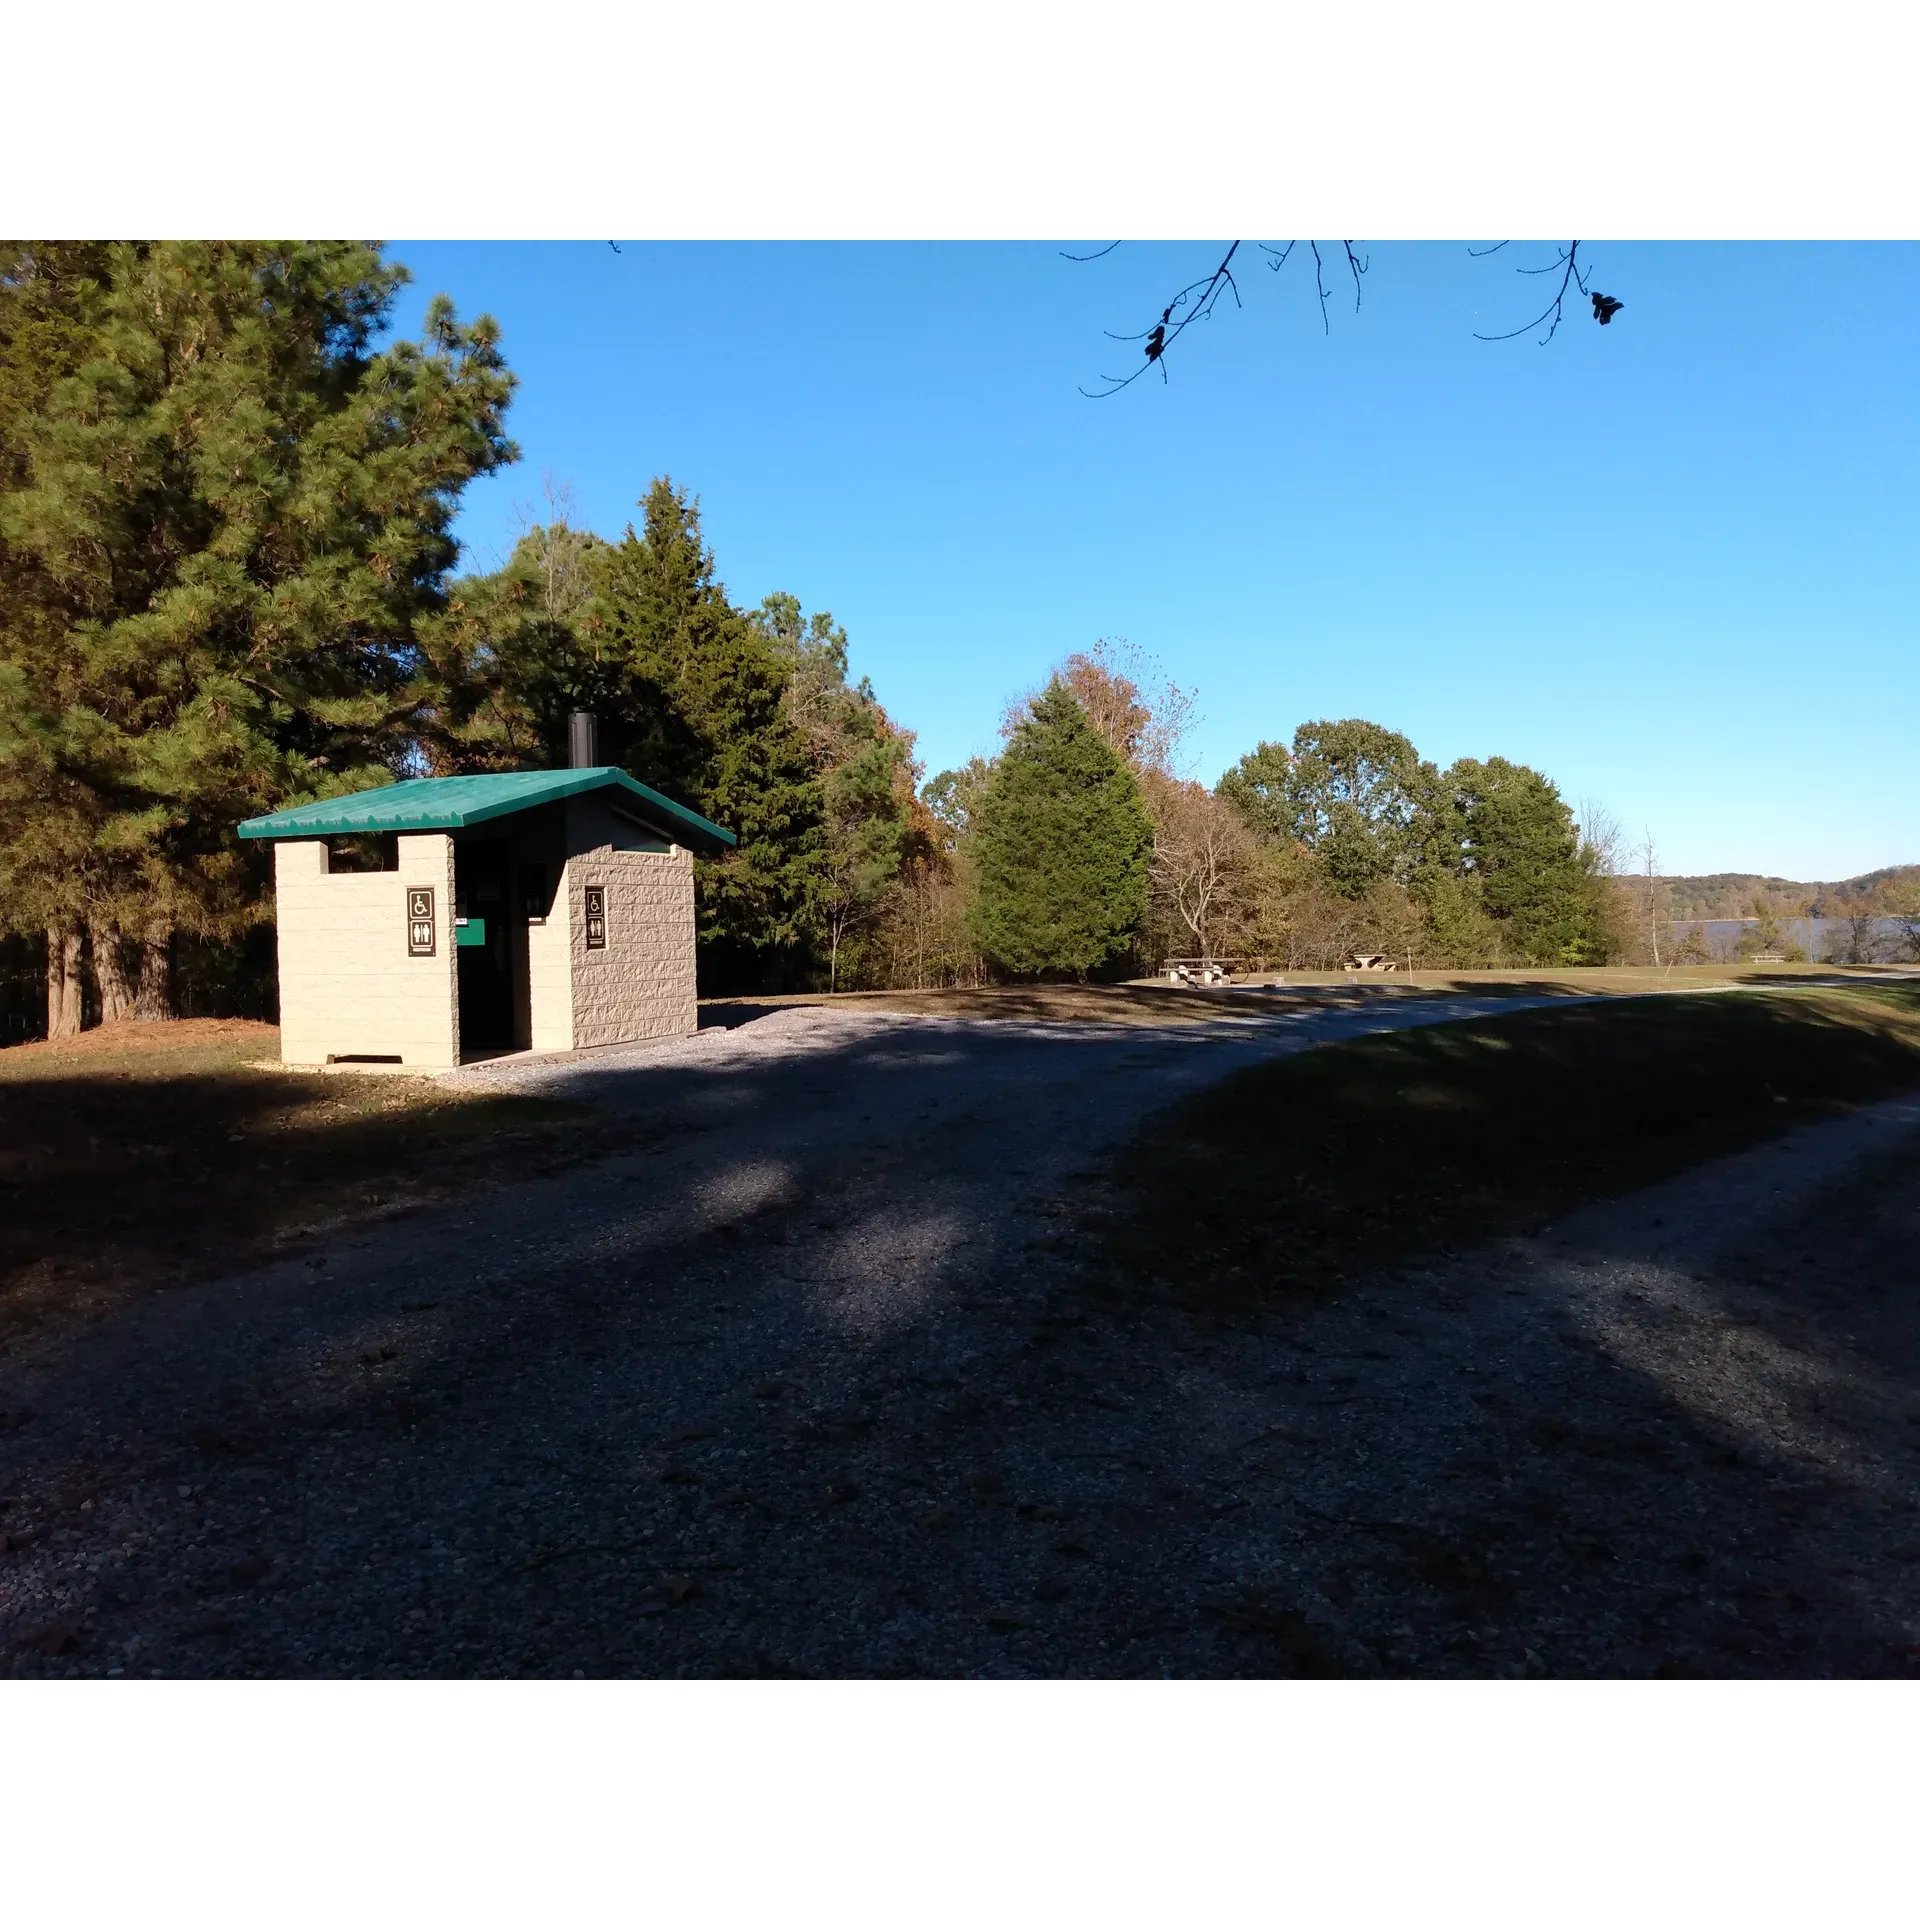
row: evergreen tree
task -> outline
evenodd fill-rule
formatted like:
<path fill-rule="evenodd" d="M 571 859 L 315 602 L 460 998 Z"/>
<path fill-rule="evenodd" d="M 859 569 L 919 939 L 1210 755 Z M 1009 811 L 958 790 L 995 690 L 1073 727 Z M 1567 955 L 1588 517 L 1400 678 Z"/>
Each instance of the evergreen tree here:
<path fill-rule="evenodd" d="M 822 782 L 824 843 L 818 905 L 827 949 L 829 992 L 840 983 L 846 944 L 876 922 L 916 838 L 913 736 L 891 723 L 867 679 L 848 686 L 848 637 L 825 611 L 806 618 L 797 597 L 783 593 L 768 596 L 752 618 L 785 672 L 784 709 L 807 743 Z"/>
<path fill-rule="evenodd" d="M 61 591 L 31 551 L 8 544 L 0 517 L 0 816 L 6 823 L 6 847 L 0 850 L 0 879 L 8 883 L 0 909 L 0 931 L 45 927 L 47 1035 L 64 1038 L 81 1031 L 83 933 L 87 917 L 99 810 L 90 791 L 61 766 L 55 752 L 58 693 L 46 668 L 58 658 L 63 632 Z M 97 243 L 15 243 L 0 250 L 0 501 L 30 484 L 27 437 L 61 381 L 72 376 L 85 360 L 107 249 Z"/>
<path fill-rule="evenodd" d="M 523 537 L 505 570 L 458 584 L 450 614 L 428 634 L 435 697 L 425 750 L 438 771 L 565 764 L 567 714 L 582 707 L 599 714 L 602 757 L 738 834 L 740 846 L 695 868 L 702 989 L 711 993 L 790 984 L 809 976 L 819 933 L 827 851 L 824 787 L 807 741 L 785 710 L 789 666 L 759 623 L 730 604 L 701 531 L 698 506 L 663 476 L 642 501 L 642 523 L 613 545 L 559 523 Z M 562 568 L 575 585 L 556 594 L 553 575 Z"/>
<path fill-rule="evenodd" d="M 491 573 L 464 575 L 450 585 L 448 610 L 420 630 L 421 677 L 425 694 L 418 738 L 421 753 L 434 775 L 448 775 L 549 768 L 567 764 L 570 713 L 583 709 L 599 715 L 601 753 L 611 761 L 621 760 L 623 743 L 662 724 L 671 698 L 658 682 L 641 680 L 609 632 L 608 609 L 600 592 L 614 549 L 599 537 L 557 521 L 522 535 L 505 566 Z M 699 755 L 689 735 L 672 763 L 678 769 Z M 553 562 L 565 554 L 566 590 L 556 592 Z M 673 781 L 638 775 L 668 791 Z"/>
<path fill-rule="evenodd" d="M 1583 852 L 1573 817 L 1552 782 L 1531 768 L 1496 757 L 1484 762 L 1461 760 L 1449 770 L 1445 781 L 1453 800 L 1463 864 L 1477 884 L 1480 907 L 1496 927 L 1503 948 L 1516 958 L 1534 964 L 1594 964 L 1608 958 L 1606 929 L 1594 898 L 1601 882 Z"/>
<path fill-rule="evenodd" d="M 983 950 L 1002 967 L 1016 975 L 1060 973 L 1083 979 L 1126 948 L 1147 912 L 1151 826 L 1133 773 L 1093 728 L 1073 695 L 1057 678 L 1030 704 L 979 799 L 971 839 L 978 880 L 973 925 Z"/>
<path fill-rule="evenodd" d="M 465 481 L 514 457 L 500 427 L 512 388 L 489 320 L 463 328 L 444 299 L 429 308 L 425 344 L 372 345 L 406 276 L 366 243 L 113 244 L 78 260 L 58 249 L 16 244 L 0 265 L 0 578 L 18 569 L 31 586 L 0 601 L 0 788 L 33 824 L 0 847 L 0 913 L 53 926 L 84 918 L 108 1015 L 131 1005 L 123 944 L 142 950 L 142 1011 L 162 1012 L 171 931 L 228 931 L 259 912 L 262 869 L 239 851 L 231 829 L 249 812 L 389 779 L 405 759 L 417 707 L 415 625 L 442 607 L 454 508 Z"/>
<path fill-rule="evenodd" d="M 807 618 L 797 596 L 774 592 L 749 617 L 778 662 L 784 677 L 783 707 L 822 765 L 841 759 L 850 732 L 864 736 L 862 709 L 877 705 L 870 684 L 863 679 L 858 688 L 848 685 L 848 636 L 825 610 Z"/>
<path fill-rule="evenodd" d="M 705 978 L 711 992 L 804 976 L 818 929 L 824 842 L 821 790 L 804 741 L 783 708 L 785 678 L 778 660 L 753 622 L 729 603 L 701 534 L 698 506 L 664 476 L 653 483 L 643 504 L 643 532 L 629 527 L 602 570 L 598 600 L 612 654 L 645 697 L 628 707 L 622 763 L 739 835 L 740 847 L 700 869 L 699 912 Z"/>

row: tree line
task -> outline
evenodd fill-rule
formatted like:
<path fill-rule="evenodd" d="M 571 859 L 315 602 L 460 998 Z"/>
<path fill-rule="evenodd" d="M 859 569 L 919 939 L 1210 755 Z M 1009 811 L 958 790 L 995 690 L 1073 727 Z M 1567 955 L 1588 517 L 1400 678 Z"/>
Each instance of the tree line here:
<path fill-rule="evenodd" d="M 1615 957 L 1631 935 L 1602 842 L 1583 832 L 1551 780 L 1506 758 L 1461 759 L 1443 771 L 1421 756 L 1404 734 L 1362 719 L 1303 722 L 1285 741 L 1260 741 L 1211 788 L 1182 774 L 1182 746 L 1194 720 L 1194 693 L 1158 679 L 1152 662 L 1125 642 L 1106 641 L 1066 659 L 1045 688 L 1009 711 L 1002 754 L 930 781 L 926 796 L 948 829 L 944 845 L 968 903 L 964 923 L 986 965 L 1012 974 L 1144 971 L 1171 957 L 1243 959 L 1294 970 L 1335 967 L 1366 951 L 1418 966 L 1599 965 Z"/>
<path fill-rule="evenodd" d="M 846 631 L 785 593 L 744 608 L 728 595 L 690 492 L 659 476 L 618 540 L 587 532 L 558 488 L 498 569 L 460 575 L 452 524 L 464 486 L 518 458 L 504 424 L 515 386 L 494 324 L 431 302 L 420 339 L 382 342 L 406 272 L 369 243 L 34 243 L 0 247 L 0 931 L 44 956 L 49 1032 L 77 1031 L 84 1006 L 105 1019 L 169 1015 L 181 953 L 231 945 L 271 919 L 269 868 L 233 831 L 247 815 L 405 777 L 562 764 L 570 711 L 599 714 L 604 757 L 737 832 L 740 847 L 696 870 L 702 991 L 940 985 L 1007 977 L 1121 974 L 1185 952 L 1322 967 L 1368 949 L 1451 965 L 1597 963 L 1623 941 L 1596 859 L 1550 780 L 1503 758 L 1436 769 L 1402 735 L 1360 719 L 1310 723 L 1253 749 L 1211 789 L 1181 771 L 1194 701 L 1120 641 L 1069 656 L 1045 686 L 1009 707 L 999 752 L 925 779 L 913 739 L 850 668 Z"/>
<path fill-rule="evenodd" d="M 0 249 L 0 933 L 44 968 L 48 1032 L 77 1032 L 84 1018 L 166 1018 L 179 1000 L 181 957 L 230 949 L 271 920 L 270 868 L 234 831 L 248 815 L 406 777 L 563 764 L 566 714 L 581 706 L 600 713 L 605 756 L 737 832 L 739 849 L 698 869 L 699 962 L 706 991 L 839 984 L 844 965 L 871 976 L 880 902 L 917 866 L 937 865 L 937 823 L 916 792 L 911 739 L 848 672 L 846 634 L 784 593 L 746 610 L 728 598 L 688 492 L 659 477 L 618 541 L 584 532 L 559 497 L 496 571 L 459 575 L 452 523 L 465 485 L 518 459 L 504 422 L 516 385 L 490 318 L 464 323 L 444 297 L 429 304 L 421 339 L 383 342 L 407 272 L 370 243 L 9 243 Z"/>
<path fill-rule="evenodd" d="M 1879 869 L 1843 880 L 1828 882 L 1799 882 L 1752 874 L 1726 874 L 1662 877 L 1673 915 L 1682 920 L 1741 919 L 1753 913 L 1755 897 L 1764 898 L 1772 912 L 1788 917 L 1841 919 L 1851 903 L 1892 893 L 1898 896 L 1920 885 L 1920 864 Z"/>

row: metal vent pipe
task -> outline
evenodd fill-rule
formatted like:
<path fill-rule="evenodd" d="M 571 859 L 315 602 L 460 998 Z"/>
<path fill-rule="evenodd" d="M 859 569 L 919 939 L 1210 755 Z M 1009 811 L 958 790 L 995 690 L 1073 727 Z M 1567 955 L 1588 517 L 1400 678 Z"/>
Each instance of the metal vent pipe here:
<path fill-rule="evenodd" d="M 570 714 L 569 729 L 569 748 L 570 766 L 575 769 L 593 768 L 599 765 L 598 753 L 597 716 L 591 711 L 575 711 Z"/>

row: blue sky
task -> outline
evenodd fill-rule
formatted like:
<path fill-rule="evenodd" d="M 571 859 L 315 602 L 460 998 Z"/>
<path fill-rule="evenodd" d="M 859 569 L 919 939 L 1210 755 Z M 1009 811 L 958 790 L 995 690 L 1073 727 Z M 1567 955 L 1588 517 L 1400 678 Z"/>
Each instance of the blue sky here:
<path fill-rule="evenodd" d="M 1324 335 L 1304 245 L 1278 274 L 1243 252 L 1244 306 L 1189 331 L 1160 381 L 1094 404 L 1075 390 L 1139 354 L 1101 335 L 1148 325 L 1175 286 L 1214 264 L 1218 245 L 1131 243 L 1088 265 L 1041 245 L 620 244 L 394 243 L 416 277 L 397 318 L 409 330 L 433 292 L 497 317 L 521 387 L 510 421 L 523 461 L 470 491 L 459 528 L 473 565 L 497 562 L 547 470 L 576 491 L 587 525 L 616 536 L 657 472 L 698 493 L 723 580 L 743 605 L 781 588 L 837 615 L 889 712 L 916 731 L 929 772 L 993 747 L 1004 702 L 1099 636 L 1126 636 L 1200 693 L 1195 772 L 1210 779 L 1250 747 L 1312 718 L 1360 715 L 1406 731 L 1429 759 L 1506 753 L 1654 835 L 1665 871 L 1749 870 L 1825 879 L 1920 857 L 1920 617 L 1920 247 L 1589 244 L 1594 284 L 1628 303 L 1605 331 L 1578 309 L 1550 346 L 1475 341 L 1528 319 L 1555 283 L 1512 271 L 1552 259 L 1544 244 L 1471 260 L 1464 245 L 1370 245 L 1361 313 L 1334 249 Z"/>

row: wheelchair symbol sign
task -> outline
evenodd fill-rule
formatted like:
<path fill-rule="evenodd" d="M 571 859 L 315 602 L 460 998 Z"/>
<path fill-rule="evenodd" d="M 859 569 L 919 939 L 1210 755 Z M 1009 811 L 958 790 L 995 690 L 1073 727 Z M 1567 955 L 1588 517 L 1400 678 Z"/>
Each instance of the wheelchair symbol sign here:
<path fill-rule="evenodd" d="M 408 888 L 408 951 L 416 956 L 431 957 L 435 952 L 435 934 L 436 924 L 434 888 Z"/>

